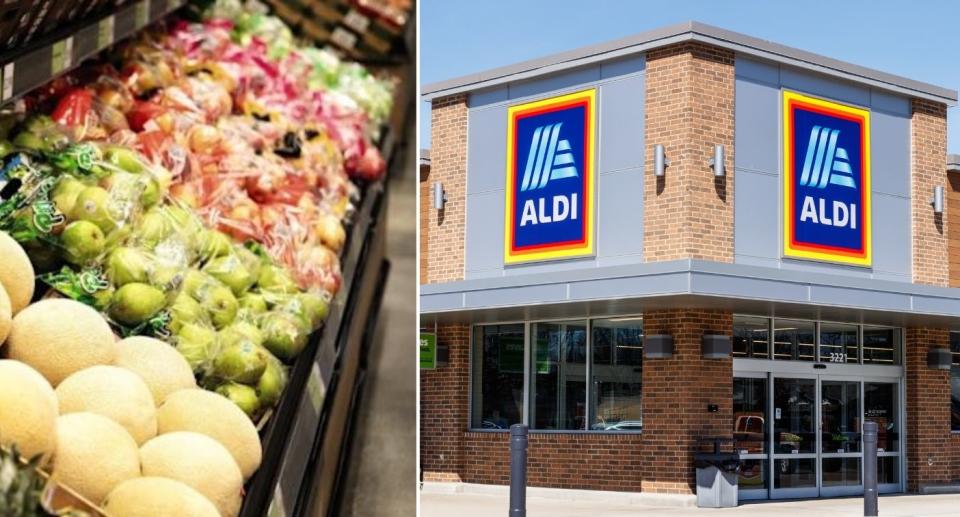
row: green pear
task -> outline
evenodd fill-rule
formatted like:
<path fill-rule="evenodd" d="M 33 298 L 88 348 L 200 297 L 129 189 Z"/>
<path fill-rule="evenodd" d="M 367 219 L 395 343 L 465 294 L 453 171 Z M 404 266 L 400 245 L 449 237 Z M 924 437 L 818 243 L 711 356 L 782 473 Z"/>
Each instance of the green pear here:
<path fill-rule="evenodd" d="M 183 269 L 178 266 L 155 261 L 149 272 L 149 283 L 154 286 L 164 291 L 174 290 L 181 284 L 183 276 Z"/>
<path fill-rule="evenodd" d="M 106 190 L 98 186 L 89 186 L 80 191 L 77 197 L 71 213 L 71 218 L 75 220 L 83 220 L 92 222 L 98 226 L 105 233 L 112 231 L 116 226 L 116 222 L 110 214 L 108 209 L 109 199 L 109 195 Z"/>
<path fill-rule="evenodd" d="M 268 359 L 266 368 L 257 383 L 256 388 L 259 398 L 261 406 L 265 408 L 274 406 L 278 401 L 287 382 L 287 376 L 284 367 L 281 362 L 271 355 Z"/>
<path fill-rule="evenodd" d="M 265 315 L 261 323 L 261 329 L 264 335 L 264 346 L 274 355 L 280 359 L 289 362 L 299 354 L 307 344 L 308 334 L 304 332 L 296 316 L 282 312 L 272 312 Z"/>
<path fill-rule="evenodd" d="M 91 295 L 93 299 L 93 307 L 102 312 L 107 312 L 108 308 L 110 305 L 116 292 L 116 288 L 113 286 L 109 286 L 105 289 L 98 290 Z"/>
<path fill-rule="evenodd" d="M 231 289 L 234 295 L 238 296 L 248 291 L 257 279 L 250 274 L 236 255 L 228 255 L 211 259 L 204 267 L 204 271 L 220 281 Z"/>
<path fill-rule="evenodd" d="M 238 298 L 239 305 L 241 309 L 244 309 L 253 314 L 261 314 L 267 311 L 267 302 L 263 295 L 251 292 L 247 292 Z"/>
<path fill-rule="evenodd" d="M 46 142 L 43 141 L 39 136 L 32 132 L 28 131 L 20 131 L 15 137 L 12 143 L 16 146 L 22 148 L 41 152 L 50 150 Z"/>
<path fill-rule="evenodd" d="M 76 201 L 79 195 L 86 187 L 84 183 L 72 176 L 68 175 L 64 175 L 59 180 L 51 193 L 51 199 L 61 213 L 69 217 L 73 212 Z"/>
<path fill-rule="evenodd" d="M 247 321 L 235 321 L 220 331 L 220 337 L 221 343 L 225 346 L 231 345 L 246 341 L 251 342 L 259 346 L 263 344 L 264 338 L 262 331 L 255 325 Z"/>
<path fill-rule="evenodd" d="M 201 291 L 200 299 L 198 300 L 207 310 L 214 325 L 218 329 L 222 329 L 234 321 L 238 310 L 238 302 L 230 289 L 222 285 L 215 285 Z"/>
<path fill-rule="evenodd" d="M 148 176 L 142 176 L 141 181 L 143 184 L 143 191 L 140 198 L 141 203 L 143 207 L 148 208 L 154 206 L 161 200 L 164 193 L 161 188 L 157 180 Z"/>
<path fill-rule="evenodd" d="M 208 274 L 196 269 L 190 269 L 185 272 L 183 283 L 183 291 L 199 301 L 202 301 L 199 294 L 210 286 L 217 285 L 216 280 Z"/>
<path fill-rule="evenodd" d="M 233 247 L 234 252 L 254 278 L 258 280 L 264 261 L 262 258 L 241 244 L 237 244 Z"/>
<path fill-rule="evenodd" d="M 154 248 L 155 246 L 169 235 L 172 229 L 169 221 L 166 215 L 162 211 L 152 209 L 146 212 L 143 216 L 136 230 L 137 239 L 141 244 L 150 249 Z"/>
<path fill-rule="evenodd" d="M 231 253 L 232 247 L 232 242 L 230 237 L 224 233 L 216 230 L 205 230 L 201 232 L 201 245 L 200 254 L 202 258 L 222 257 Z"/>
<path fill-rule="evenodd" d="M 135 282 L 121 286 L 114 295 L 108 313 L 115 321 L 129 325 L 136 325 L 143 322 L 157 314 L 165 306 L 166 300 L 163 292 L 156 288 L 147 284 Z"/>
<path fill-rule="evenodd" d="M 104 154 L 104 160 L 129 173 L 138 174 L 144 172 L 144 165 L 138 154 L 133 150 L 121 146 L 111 145 L 106 148 Z"/>
<path fill-rule="evenodd" d="M 194 372 L 202 371 L 211 358 L 215 355 L 217 343 L 217 334 L 212 328 L 196 323 L 184 323 L 175 335 L 176 348 L 190 365 Z"/>
<path fill-rule="evenodd" d="M 171 319 L 169 327 L 172 332 L 177 333 L 181 330 L 184 324 L 193 323 L 199 321 L 205 316 L 205 312 L 200 304 L 185 293 L 182 292 L 178 294 L 170 308 Z"/>
<path fill-rule="evenodd" d="M 328 302 L 324 296 L 312 293 L 296 293 L 285 300 L 277 304 L 276 309 L 293 314 L 305 320 L 311 330 L 318 328 L 326 317 L 328 313 Z"/>
<path fill-rule="evenodd" d="M 75 265 L 84 265 L 103 253 L 105 242 L 105 235 L 96 224 L 88 221 L 79 220 L 68 224 L 61 234 L 61 243 L 63 247 L 65 260 Z"/>
<path fill-rule="evenodd" d="M 117 247 L 110 254 L 107 261 L 106 273 L 111 282 L 118 287 L 134 282 L 143 283 L 148 283 L 148 271 L 150 264 L 150 258 L 142 251 L 138 249 L 129 247 Z"/>
<path fill-rule="evenodd" d="M 285 293 L 290 294 L 298 292 L 298 288 L 294 280 L 285 269 L 277 265 L 266 265 L 261 268 L 257 283 L 261 290 L 276 293 Z"/>
<path fill-rule="evenodd" d="M 249 341 L 243 341 L 230 345 L 225 345 L 221 340 L 221 348 L 213 361 L 213 374 L 219 378 L 247 384 L 253 384 L 257 382 L 265 370 L 267 363 L 267 354 L 263 348 Z"/>
<path fill-rule="evenodd" d="M 230 400 L 234 403 L 252 419 L 256 414 L 260 408 L 260 401 L 254 388 L 241 384 L 230 382 L 217 387 L 216 392 Z"/>

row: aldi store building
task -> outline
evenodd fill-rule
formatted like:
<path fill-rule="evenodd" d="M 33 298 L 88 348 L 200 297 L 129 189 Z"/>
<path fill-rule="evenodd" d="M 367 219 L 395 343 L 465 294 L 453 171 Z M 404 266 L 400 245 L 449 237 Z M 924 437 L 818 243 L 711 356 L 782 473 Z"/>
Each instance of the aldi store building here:
<path fill-rule="evenodd" d="M 529 486 L 691 496 L 695 490 L 693 455 L 703 437 L 730 438 L 742 462 L 739 498 L 827 497 L 863 493 L 861 424 L 868 419 L 879 423 L 879 485 L 882 492 L 927 492 L 960 489 L 960 333 L 960 252 L 960 158 L 946 153 L 946 108 L 957 103 L 957 92 L 697 23 L 688 23 L 427 86 L 422 93 L 432 104 L 432 150 L 421 166 L 421 331 L 436 335 L 436 364 L 421 370 L 421 465 L 424 482 L 509 483 L 508 426 L 521 422 L 530 425 Z"/>

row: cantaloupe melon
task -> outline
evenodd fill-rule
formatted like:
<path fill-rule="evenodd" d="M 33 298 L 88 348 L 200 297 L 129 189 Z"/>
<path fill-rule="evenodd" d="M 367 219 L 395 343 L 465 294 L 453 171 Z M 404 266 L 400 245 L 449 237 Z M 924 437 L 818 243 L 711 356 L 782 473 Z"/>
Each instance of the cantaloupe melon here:
<path fill-rule="evenodd" d="M 0 277 L 0 282 L 4 287 L 10 299 L 12 311 L 14 316 L 29 304 L 34 292 L 34 269 L 23 247 L 5 232 L 0 232 Z"/>
<path fill-rule="evenodd" d="M 39 455 L 51 456 L 56 446 L 56 424 L 58 413 L 58 402 L 53 389 L 44 377 L 25 364 L 14 360 L 0 360 L 0 446 L 8 447 L 15 444 L 24 457 L 30 458 Z"/>
<path fill-rule="evenodd" d="M 0 283 L 0 347 L 4 343 L 10 331 L 12 324 L 12 311 L 10 299 L 4 287 Z"/>
<path fill-rule="evenodd" d="M 156 408 L 153 397 L 144 381 L 132 371 L 116 366 L 98 365 L 77 372 L 64 379 L 56 389 L 61 414 L 80 412 L 91 412 L 110 418 L 123 426 L 139 445 L 156 436 L 157 432 Z"/>
<path fill-rule="evenodd" d="M 112 517 L 218 517 L 219 515 L 215 506 L 195 490 L 181 482 L 161 477 L 143 477 L 127 481 L 117 486 L 107 497 L 104 503 L 104 512 Z"/>
<path fill-rule="evenodd" d="M 114 336 L 105 319 L 91 307 L 70 299 L 52 298 L 34 303 L 14 316 L 12 327 L 6 346 L 9 357 L 26 363 L 38 371 L 54 386 L 73 373 L 91 366 L 112 363 L 116 352 Z"/>
<path fill-rule="evenodd" d="M 140 450 L 142 475 L 163 477 L 181 481 L 199 492 L 214 504 L 223 517 L 233 517 L 238 514 L 242 500 L 243 481 L 241 471 L 229 451 L 222 445 L 211 437 L 196 432 L 173 432 L 156 437 L 144 444 Z"/>
<path fill-rule="evenodd" d="M 170 393 L 183 389 L 195 388 L 196 384 L 191 367 L 184 357 L 172 346 L 157 339 L 141 336 L 135 336 L 124 339 L 117 344 L 117 353 L 114 364 L 132 371 L 137 374 L 143 379 L 150 390 L 154 399 L 155 405 L 159 406 Z"/>
<path fill-rule="evenodd" d="M 255 427 L 243 411 L 228 399 L 218 394 L 204 390 L 188 389 L 171 393 L 157 411 L 158 429 L 159 435 L 177 431 L 191 431 L 207 435 L 224 445 L 234 458 L 240 468 L 244 480 L 248 479 L 259 467 L 262 457 L 261 444 Z"/>
<path fill-rule="evenodd" d="M 123 482 L 140 476 L 139 452 L 135 441 L 124 428 L 109 418 L 92 413 L 71 413 L 57 418 L 57 443 L 52 478 L 77 492 L 94 503 L 100 503 L 113 488 Z"/>

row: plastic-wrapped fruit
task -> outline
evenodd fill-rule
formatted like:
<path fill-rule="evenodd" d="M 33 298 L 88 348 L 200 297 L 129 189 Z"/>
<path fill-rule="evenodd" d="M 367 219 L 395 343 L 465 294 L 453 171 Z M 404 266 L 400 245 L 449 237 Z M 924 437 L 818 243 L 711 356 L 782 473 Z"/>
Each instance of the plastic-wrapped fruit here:
<path fill-rule="evenodd" d="M 238 310 L 238 302 L 232 292 L 228 287 L 222 285 L 218 285 L 202 291 L 199 300 L 209 312 L 211 320 L 217 329 L 222 329 L 234 321 Z"/>
<path fill-rule="evenodd" d="M 297 292 L 298 288 L 294 280 L 285 269 L 280 266 L 274 265 L 267 265 L 262 267 L 258 278 L 257 283 L 261 290 L 269 291 L 275 293 L 285 293 L 292 294 Z"/>
<path fill-rule="evenodd" d="M 217 335 L 215 331 L 208 327 L 195 323 L 184 323 L 176 334 L 176 348 L 184 357 L 190 365 L 194 372 L 202 371 L 205 366 L 216 353 Z"/>
<path fill-rule="evenodd" d="M 162 291 L 148 284 L 133 282 L 120 287 L 114 295 L 109 310 L 109 314 L 114 320 L 127 325 L 135 325 L 143 322 L 154 316 L 164 307 L 166 300 Z"/>
<path fill-rule="evenodd" d="M 228 255 L 232 249 L 232 240 L 225 233 L 215 230 L 205 230 L 202 234 L 202 243 L 200 251 L 200 255 L 204 258 L 221 257 Z"/>
<path fill-rule="evenodd" d="M 169 218 L 161 211 L 155 208 L 147 211 L 141 219 L 136 229 L 135 234 L 138 241 L 148 248 L 152 248 L 169 235 L 172 229 Z"/>
<path fill-rule="evenodd" d="M 51 199 L 57 207 L 60 212 L 68 216 L 72 214 L 78 196 L 87 186 L 78 179 L 69 175 L 63 175 L 59 180 L 51 193 Z"/>
<path fill-rule="evenodd" d="M 84 220 L 89 221 L 95 224 L 105 233 L 112 231 L 118 225 L 110 214 L 108 209 L 109 199 L 109 193 L 104 189 L 98 186 L 91 186 L 85 188 L 78 194 L 70 217 L 75 220 Z"/>
<path fill-rule="evenodd" d="M 235 321 L 220 332 L 221 341 L 224 346 L 228 346 L 245 341 L 251 342 L 259 346 L 263 344 L 264 338 L 262 331 L 255 325 L 247 321 Z"/>
<path fill-rule="evenodd" d="M 213 362 L 213 373 L 217 378 L 248 384 L 256 383 L 266 368 L 267 355 L 262 348 L 248 340 L 222 347 Z"/>
<path fill-rule="evenodd" d="M 247 293 L 238 298 L 239 305 L 241 309 L 245 309 L 253 314 L 260 314 L 266 312 L 267 308 L 267 302 L 263 295 L 256 293 Z"/>
<path fill-rule="evenodd" d="M 225 255 L 211 259 L 205 266 L 203 270 L 229 287 L 236 297 L 249 290 L 256 280 L 236 255 Z"/>
<path fill-rule="evenodd" d="M 104 251 L 105 237 L 102 230 L 95 224 L 88 221 L 79 220 L 68 224 L 61 234 L 61 244 L 64 250 L 64 258 L 69 262 L 76 265 L 85 265 Z"/>
<path fill-rule="evenodd" d="M 118 287 L 134 282 L 145 283 L 148 281 L 148 269 L 150 265 L 150 259 L 144 252 L 136 248 L 124 247 L 118 247 L 111 252 L 108 258 L 106 272 L 107 276 L 114 285 Z"/>
<path fill-rule="evenodd" d="M 234 403 L 250 417 L 252 418 L 262 406 L 256 390 L 252 387 L 247 385 L 230 382 L 217 387 L 216 392 L 225 397 Z"/>
<path fill-rule="evenodd" d="M 104 151 L 104 160 L 130 173 L 139 174 L 144 171 L 144 165 L 139 156 L 134 150 L 114 145 L 110 145 Z"/>
<path fill-rule="evenodd" d="M 170 307 L 170 311 L 171 319 L 169 325 L 170 330 L 175 333 L 179 332 L 184 324 L 196 322 L 205 316 L 205 312 L 201 305 L 195 300 L 185 293 L 181 292 L 176 297 Z"/>
<path fill-rule="evenodd" d="M 297 317 L 291 314 L 280 312 L 272 312 L 264 315 L 261 324 L 261 329 L 264 335 L 264 346 L 277 357 L 285 361 L 290 361 L 300 353 L 306 345 L 308 336 L 303 330 L 302 326 L 296 321 Z"/>
<path fill-rule="evenodd" d="M 306 321 L 311 330 L 319 327 L 328 314 L 328 304 L 326 298 L 322 295 L 311 293 L 298 293 L 277 304 L 276 309 L 285 312 L 293 314 Z"/>
<path fill-rule="evenodd" d="M 257 393 L 262 407 L 271 407 L 278 402 L 287 382 L 287 375 L 285 368 L 279 360 L 272 356 L 268 358 L 267 365 L 256 386 Z"/>

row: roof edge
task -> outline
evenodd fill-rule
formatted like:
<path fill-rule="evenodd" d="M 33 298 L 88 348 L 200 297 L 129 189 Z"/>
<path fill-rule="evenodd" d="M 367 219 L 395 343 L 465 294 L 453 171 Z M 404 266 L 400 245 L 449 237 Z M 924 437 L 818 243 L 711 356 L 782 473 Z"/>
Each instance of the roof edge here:
<path fill-rule="evenodd" d="M 426 101 L 459 93 L 463 93 L 585 65 L 607 59 L 645 52 L 668 45 L 690 41 L 702 42 L 776 62 L 806 69 L 905 95 L 956 106 L 958 98 L 957 91 L 839 60 L 695 21 L 690 21 L 648 31 L 606 42 L 546 56 L 422 86 L 421 97 Z"/>

